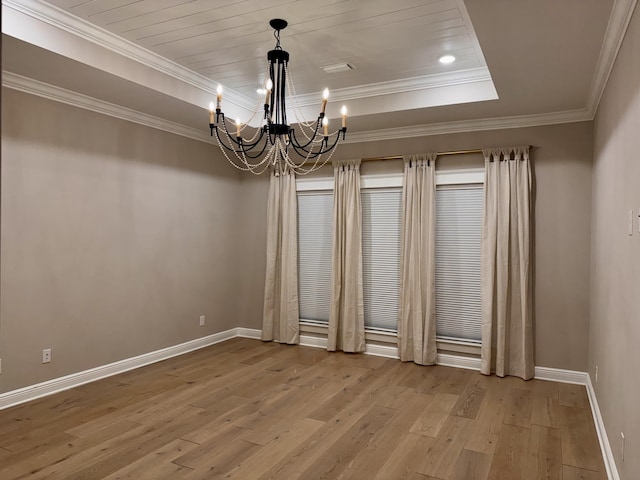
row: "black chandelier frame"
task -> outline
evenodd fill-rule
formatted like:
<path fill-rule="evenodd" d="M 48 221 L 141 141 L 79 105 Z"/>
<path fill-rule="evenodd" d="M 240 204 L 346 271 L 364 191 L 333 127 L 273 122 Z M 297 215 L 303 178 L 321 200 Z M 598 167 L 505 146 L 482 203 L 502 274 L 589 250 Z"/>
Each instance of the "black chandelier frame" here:
<path fill-rule="evenodd" d="M 220 96 L 215 111 L 215 123 L 209 123 L 211 136 L 215 135 L 220 146 L 244 160 L 244 164 L 249 170 L 262 164 L 250 165 L 245 159 L 259 159 L 269 147 L 277 148 L 276 144 L 280 138 L 280 146 L 284 145 L 284 151 L 275 153 L 277 157 L 284 155 L 288 157 L 291 148 L 304 161 L 301 163 L 294 162 L 296 167 L 300 167 L 307 161 L 317 159 L 320 155 L 333 151 L 341 138 L 345 140 L 347 129 L 344 125 L 336 131 L 328 134 L 327 127 L 324 126 L 326 97 L 323 101 L 323 107 L 309 135 L 305 132 L 306 140 L 300 141 L 296 135 L 296 129 L 290 126 L 287 120 L 286 96 L 289 53 L 281 48 L 279 32 L 287 27 L 287 21 L 280 19 L 274 19 L 269 22 L 274 31 L 276 42 L 275 49 L 268 51 L 268 78 L 272 88 L 266 90 L 263 118 L 264 124 L 256 129 L 252 138 L 248 141 L 242 137 L 241 132 L 247 125 L 241 127 L 237 122 L 235 134 L 230 133 L 229 123 L 220 107 Z M 319 136 L 320 127 L 324 128 L 323 136 Z"/>

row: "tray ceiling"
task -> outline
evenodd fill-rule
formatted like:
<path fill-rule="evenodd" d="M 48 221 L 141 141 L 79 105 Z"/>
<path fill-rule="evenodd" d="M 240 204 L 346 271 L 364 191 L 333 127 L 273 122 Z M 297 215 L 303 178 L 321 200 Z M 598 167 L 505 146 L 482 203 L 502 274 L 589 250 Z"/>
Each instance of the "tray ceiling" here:
<path fill-rule="evenodd" d="M 341 103 L 349 105 L 351 141 L 485 128 L 586 120 L 591 119 L 636 0 L 537 0 L 533 2 L 498 0 L 341 0 L 151 0 L 3 0 L 3 69 L 7 74 L 3 84 L 35 93 L 41 86 L 20 87 L 25 77 L 198 130 L 218 82 L 225 86 L 225 102 L 233 116 L 241 116 L 258 101 L 256 91 L 265 75 L 266 52 L 276 44 L 268 20 L 284 17 L 290 24 L 281 34 L 282 47 L 291 53 L 290 67 L 298 99 L 314 117 L 323 87 L 332 89 L 328 116 L 336 118 Z M 323 67 L 342 63 L 352 63 L 354 70 L 327 74 Z M 458 58 L 452 65 L 439 64 L 438 57 L 449 52 Z"/>
<path fill-rule="evenodd" d="M 339 0 L 324 2 L 313 0 L 273 0 L 251 1 L 225 0 L 104 0 L 100 1 L 50 0 L 52 4 L 245 95 L 252 98 L 265 75 L 266 52 L 274 47 L 273 31 L 267 22 L 272 18 L 285 18 L 290 24 L 281 34 L 283 48 L 291 53 L 291 70 L 295 77 L 297 94 L 319 92 L 326 86 L 336 89 L 464 70 L 487 66 L 462 0 L 406 0 L 391 2 L 387 0 Z M 323 67 L 341 63 L 350 63 L 357 68 L 346 73 L 326 74 Z M 455 55 L 458 61 L 446 67 L 438 62 L 438 57 L 446 52 Z"/>

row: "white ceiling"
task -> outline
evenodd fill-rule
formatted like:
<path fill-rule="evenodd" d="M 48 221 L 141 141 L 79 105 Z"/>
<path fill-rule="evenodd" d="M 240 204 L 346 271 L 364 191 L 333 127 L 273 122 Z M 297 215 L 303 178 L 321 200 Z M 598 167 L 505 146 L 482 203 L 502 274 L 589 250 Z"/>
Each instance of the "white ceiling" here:
<path fill-rule="evenodd" d="M 56 86 L 91 97 L 82 101 L 108 109 L 111 103 L 176 127 L 206 133 L 206 109 L 218 82 L 225 86 L 225 109 L 245 113 L 257 100 L 256 90 L 265 75 L 266 52 L 274 47 L 273 31 L 267 22 L 272 18 L 285 18 L 290 24 L 281 34 L 282 47 L 291 53 L 290 67 L 298 98 L 312 117 L 318 108 L 320 91 L 327 85 L 332 91 L 330 117 L 335 117 L 342 102 L 350 107 L 349 137 L 362 140 L 379 138 L 378 130 L 387 130 L 387 135 L 418 135 L 491 124 L 499 126 L 552 123 L 591 119 L 635 1 L 627 0 L 334 0 L 320 2 L 312 0 L 52 0 L 48 3 L 34 0 L 3 0 L 3 84 L 35 93 L 45 90 L 66 98 L 70 96 Z M 321 67 L 347 61 L 357 68 L 348 72 L 328 74 Z M 450 66 L 440 65 L 438 56 L 452 52 L 458 60 Z"/>
<path fill-rule="evenodd" d="M 275 44 L 273 30 L 267 22 L 272 18 L 285 18 L 291 25 L 281 33 L 283 48 L 291 53 L 297 93 L 319 92 L 328 85 L 336 89 L 475 68 L 486 66 L 463 2 L 459 0 L 404 0 L 392 2 L 388 0 L 339 0 L 320 2 L 316 0 L 265 0 L 257 2 L 238 0 L 144 0 L 140 1 L 122 0 L 84 1 L 80 0 L 51 0 L 50 3 L 224 85 L 252 98 L 264 78 L 266 54 Z M 351 72 L 331 75 L 324 73 L 322 66 L 348 62 L 358 67 Z M 454 66 L 442 66 L 437 58 L 444 53 L 452 53 L 459 59 Z"/>

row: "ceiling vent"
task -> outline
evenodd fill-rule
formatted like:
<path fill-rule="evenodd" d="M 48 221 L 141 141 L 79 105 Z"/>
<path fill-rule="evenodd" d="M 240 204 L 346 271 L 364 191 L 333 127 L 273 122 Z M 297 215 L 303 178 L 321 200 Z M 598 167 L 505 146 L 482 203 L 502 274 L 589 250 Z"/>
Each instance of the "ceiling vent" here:
<path fill-rule="evenodd" d="M 323 70 L 327 73 L 336 73 L 348 71 L 356 69 L 354 65 L 349 63 L 339 63 L 341 64 L 336 64 L 330 65 L 323 67 Z"/>

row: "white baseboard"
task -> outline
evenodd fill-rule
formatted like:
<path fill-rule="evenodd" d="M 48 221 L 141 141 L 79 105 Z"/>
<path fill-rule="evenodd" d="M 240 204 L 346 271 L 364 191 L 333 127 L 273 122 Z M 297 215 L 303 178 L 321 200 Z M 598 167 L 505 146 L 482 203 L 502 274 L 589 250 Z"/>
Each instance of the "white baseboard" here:
<path fill-rule="evenodd" d="M 593 386 L 590 375 L 586 373 L 587 379 L 586 386 L 596 430 L 600 445 L 606 470 L 607 476 L 609 480 L 620 480 L 620 478 L 605 428 L 604 422 L 600 411 L 594 387 Z"/>
<path fill-rule="evenodd" d="M 399 355 L 397 346 L 384 345 L 376 344 L 366 344 L 366 349 L 364 353 L 369 355 L 378 356 L 395 359 L 399 359 Z"/>
<path fill-rule="evenodd" d="M 305 346 L 317 348 L 327 348 L 327 340 L 326 338 L 309 335 L 300 335 L 300 345 Z"/>
<path fill-rule="evenodd" d="M 534 379 L 553 381 L 563 383 L 577 384 L 586 386 L 588 377 L 588 373 L 579 371 L 568 370 L 553 368 L 535 366 Z"/>
<path fill-rule="evenodd" d="M 437 354 L 437 364 L 440 365 L 459 368 L 475 370 L 480 372 L 480 358 L 459 356 L 448 354 Z"/>
<path fill-rule="evenodd" d="M 365 354 L 390 358 L 399 359 L 397 347 L 384 345 L 372 344 L 366 344 Z M 327 338 L 308 335 L 300 335 L 300 345 L 318 348 L 327 348 Z"/>
<path fill-rule="evenodd" d="M 236 328 L 196 339 L 183 343 L 91 369 L 75 373 L 4 393 L 0 394 L 0 410 L 79 386 L 88 383 L 154 363 L 199 349 L 239 336 L 242 329 Z"/>
<path fill-rule="evenodd" d="M 232 329 L 127 359 L 8 392 L 0 394 L 0 410 L 85 384 L 209 346 L 236 337 L 261 339 L 261 330 L 238 327 Z M 607 473 L 609 480 L 620 480 L 597 401 L 596 395 L 588 373 L 544 367 L 535 367 L 535 379 L 586 385 L 587 391 Z M 480 359 L 439 353 L 437 361 L 439 365 L 476 370 L 480 370 Z M 374 344 L 368 344 L 365 353 L 389 358 L 399 358 L 397 347 Z M 326 348 L 327 344 L 326 338 L 308 335 L 300 335 L 300 345 L 319 348 Z"/>
<path fill-rule="evenodd" d="M 261 330 L 241 327 L 238 327 L 234 329 L 236 333 L 234 336 L 253 339 L 262 339 L 262 334 Z"/>

